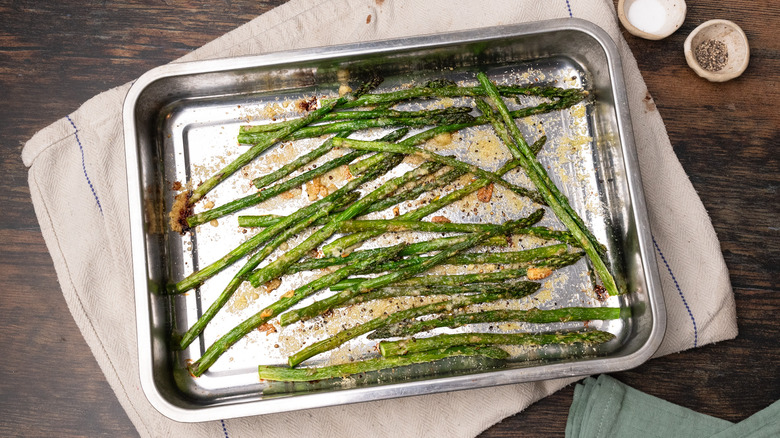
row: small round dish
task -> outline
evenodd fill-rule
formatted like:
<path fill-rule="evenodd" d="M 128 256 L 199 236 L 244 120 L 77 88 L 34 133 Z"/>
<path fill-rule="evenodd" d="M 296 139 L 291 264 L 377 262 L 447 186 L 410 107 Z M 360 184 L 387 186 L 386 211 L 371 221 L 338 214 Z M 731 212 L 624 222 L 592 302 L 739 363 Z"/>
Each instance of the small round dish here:
<path fill-rule="evenodd" d="M 618 17 L 622 24 L 629 33 L 648 40 L 659 40 L 665 38 L 675 32 L 684 22 L 687 10 L 686 0 L 619 0 L 617 8 Z"/>
<path fill-rule="evenodd" d="M 749 45 L 746 35 L 740 27 L 731 21 L 718 19 L 705 22 L 692 31 L 684 43 L 684 51 L 687 63 L 698 75 L 712 82 L 723 82 L 740 76 L 745 70 L 749 62 Z"/>

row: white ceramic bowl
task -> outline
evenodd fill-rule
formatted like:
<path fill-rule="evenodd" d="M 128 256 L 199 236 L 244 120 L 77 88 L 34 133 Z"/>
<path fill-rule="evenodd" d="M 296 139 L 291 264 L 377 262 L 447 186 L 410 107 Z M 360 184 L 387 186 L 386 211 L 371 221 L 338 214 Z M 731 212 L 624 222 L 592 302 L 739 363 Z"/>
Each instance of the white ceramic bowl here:
<path fill-rule="evenodd" d="M 652 40 L 660 40 L 670 35 L 680 28 L 685 19 L 687 8 L 685 0 L 619 0 L 617 8 L 618 16 L 622 24 L 629 33 L 642 38 Z"/>
<path fill-rule="evenodd" d="M 710 20 L 698 26 L 687 38 L 684 44 L 684 51 L 687 63 L 698 75 L 712 82 L 723 82 L 740 76 L 745 70 L 749 62 L 749 45 L 746 35 L 739 26 L 729 20 Z M 695 53 L 696 48 L 708 39 L 723 42 L 729 55 L 725 66 L 717 71 L 711 71 L 703 68 L 697 60 Z"/>

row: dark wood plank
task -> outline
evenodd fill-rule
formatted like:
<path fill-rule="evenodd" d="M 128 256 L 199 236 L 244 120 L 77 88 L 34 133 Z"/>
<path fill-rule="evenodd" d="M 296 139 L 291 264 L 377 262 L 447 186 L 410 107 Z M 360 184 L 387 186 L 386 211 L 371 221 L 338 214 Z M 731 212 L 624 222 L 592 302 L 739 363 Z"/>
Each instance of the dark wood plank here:
<path fill-rule="evenodd" d="M 66 307 L 29 199 L 26 171 L 20 160 L 21 145 L 37 130 L 71 112 L 93 95 L 131 80 L 147 70 L 181 56 L 279 4 L 285 0 L 202 2 L 187 0 L 166 3 L 148 0 L 104 2 L 80 0 L 65 2 L 0 0 L 0 90 L 4 103 L 0 108 L 0 175 L 0 269 L 2 330 L 0 349 L 7 353 L 0 367 L 0 436 L 132 436 L 137 435 L 105 380 Z M 686 24 L 676 33 L 663 41 L 645 41 L 626 34 L 680 160 L 711 215 L 735 288 L 741 335 L 737 339 L 653 360 L 634 370 L 616 374 L 617 379 L 646 392 L 719 418 L 738 422 L 780 397 L 780 383 L 772 365 L 780 361 L 778 346 L 780 257 L 780 154 L 776 153 L 780 140 L 780 91 L 776 85 L 780 68 L 780 43 L 774 30 L 780 22 L 780 5 L 771 0 L 720 2 L 711 0 L 689 3 Z M 695 76 L 686 65 L 681 49 L 685 36 L 701 22 L 714 18 L 729 18 L 742 26 L 752 43 L 751 65 L 741 78 L 724 84 L 712 84 Z M 482 437 L 562 436 L 573 392 L 570 386 L 483 432 Z"/>

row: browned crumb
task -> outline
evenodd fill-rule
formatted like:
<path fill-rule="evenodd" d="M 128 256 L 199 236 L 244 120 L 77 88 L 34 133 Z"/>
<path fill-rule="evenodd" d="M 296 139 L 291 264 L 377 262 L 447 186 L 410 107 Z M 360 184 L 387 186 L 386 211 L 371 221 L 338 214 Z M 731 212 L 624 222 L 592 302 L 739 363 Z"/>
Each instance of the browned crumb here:
<path fill-rule="evenodd" d="M 273 333 L 276 333 L 277 331 L 276 327 L 273 324 L 269 323 L 265 323 L 257 327 L 257 330 L 261 332 L 266 332 L 266 335 L 269 335 Z"/>
<path fill-rule="evenodd" d="M 493 182 L 483 187 L 478 190 L 476 195 L 478 200 L 484 203 L 487 203 L 491 201 L 493 193 L 494 186 Z"/>
<path fill-rule="evenodd" d="M 176 195 L 173 205 L 169 214 L 169 225 L 172 231 L 174 231 L 183 234 L 190 229 L 190 228 L 186 220 L 193 212 L 193 207 L 189 203 L 191 193 L 187 190 Z"/>
<path fill-rule="evenodd" d="M 297 105 L 300 110 L 306 112 L 311 111 L 311 110 L 316 108 L 317 98 L 313 96 L 314 97 L 312 97 L 308 99 L 303 99 L 297 102 Z"/>
<path fill-rule="evenodd" d="M 594 292 L 596 293 L 597 298 L 600 302 L 604 302 L 605 301 L 609 298 L 609 294 L 607 291 L 604 287 L 600 285 L 596 285 L 594 288 Z"/>
<path fill-rule="evenodd" d="M 397 206 L 395 206 L 393 210 L 393 213 L 395 217 L 399 216 L 400 214 L 400 208 Z"/>
<path fill-rule="evenodd" d="M 183 186 L 181 182 L 179 181 L 175 181 L 172 186 L 172 190 L 177 191 L 181 190 Z"/>
<path fill-rule="evenodd" d="M 431 218 L 431 222 L 436 223 L 451 223 L 451 220 L 444 216 L 435 216 Z"/>
<path fill-rule="evenodd" d="M 530 267 L 527 271 L 527 278 L 530 280 L 538 280 L 546 278 L 552 274 L 552 269 L 548 267 Z"/>
<path fill-rule="evenodd" d="M 323 196 L 327 195 L 327 189 L 323 184 L 322 186 L 321 177 L 317 177 L 313 178 L 311 182 L 306 186 L 306 191 L 308 195 L 309 201 L 314 201 L 317 199 L 318 195 L 322 195 L 324 189 L 325 193 Z"/>
<path fill-rule="evenodd" d="M 275 290 L 280 286 L 282 282 L 281 279 L 277 278 L 275 279 L 270 281 L 266 283 L 265 284 L 264 286 L 266 290 L 266 293 L 269 293 Z"/>

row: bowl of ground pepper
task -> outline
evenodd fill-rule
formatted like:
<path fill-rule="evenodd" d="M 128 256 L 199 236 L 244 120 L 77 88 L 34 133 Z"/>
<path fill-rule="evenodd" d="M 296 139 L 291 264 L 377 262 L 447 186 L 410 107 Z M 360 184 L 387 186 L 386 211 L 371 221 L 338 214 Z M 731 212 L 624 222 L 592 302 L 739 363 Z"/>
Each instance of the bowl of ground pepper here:
<path fill-rule="evenodd" d="M 740 76 L 745 70 L 749 61 L 749 45 L 746 35 L 740 27 L 731 21 L 718 19 L 708 21 L 698 26 L 687 38 L 684 44 L 684 50 L 687 63 L 698 75 L 712 82 L 724 82 Z"/>

